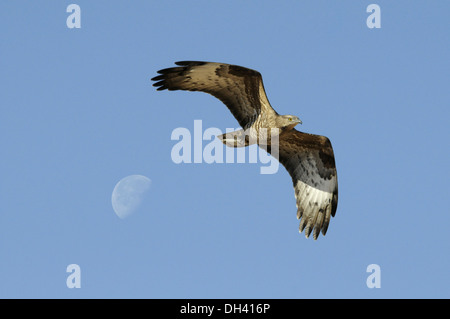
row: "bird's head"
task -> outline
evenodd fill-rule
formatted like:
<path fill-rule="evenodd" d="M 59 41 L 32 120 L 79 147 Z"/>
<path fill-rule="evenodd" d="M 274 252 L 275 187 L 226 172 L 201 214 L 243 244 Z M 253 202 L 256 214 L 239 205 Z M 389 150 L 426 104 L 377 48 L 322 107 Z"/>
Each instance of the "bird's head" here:
<path fill-rule="evenodd" d="M 282 118 L 282 127 L 284 127 L 288 129 L 292 129 L 294 127 L 298 124 L 302 124 L 302 122 L 297 116 L 291 115 L 283 115 Z"/>

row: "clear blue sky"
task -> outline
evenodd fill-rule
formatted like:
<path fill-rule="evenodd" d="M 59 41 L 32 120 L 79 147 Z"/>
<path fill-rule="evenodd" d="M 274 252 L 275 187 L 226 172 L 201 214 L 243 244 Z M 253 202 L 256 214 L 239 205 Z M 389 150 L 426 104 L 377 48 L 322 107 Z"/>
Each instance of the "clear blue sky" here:
<path fill-rule="evenodd" d="M 0 298 L 417 298 L 450 298 L 449 120 L 450 92 L 449 1 L 133 1 L 81 1 L 81 29 L 69 29 L 66 24 L 68 1 L 0 1 L 0 136 L 2 153 L 0 159 Z M 326 236 L 314 241 L 298 233 L 294 193 L 289 175 L 282 167 L 275 175 L 260 175 L 260 164 L 175 164 L 171 159 L 171 132 L 178 127 L 193 129 L 195 119 L 203 121 L 203 127 L 236 128 L 237 122 L 221 102 L 206 94 L 186 92 L 156 92 L 149 81 L 159 69 L 169 67 L 178 60 L 199 60 L 227 62 L 260 70 L 270 102 L 280 114 L 296 114 L 304 121 L 298 130 L 328 136 L 334 146 L 339 180 L 339 205 Z M 117 217 L 111 206 L 111 194 L 118 180 L 137 173 L 152 179 L 151 189 L 142 208 L 124 220 Z M 368 29 L 366 7 L 373 2 L 381 7 L 381 29 Z M 368 289 L 366 267 L 372 263 L 381 266 L 381 288 Z M 66 266 L 77 263 L 81 270 L 81 288 L 68 289 Z"/>

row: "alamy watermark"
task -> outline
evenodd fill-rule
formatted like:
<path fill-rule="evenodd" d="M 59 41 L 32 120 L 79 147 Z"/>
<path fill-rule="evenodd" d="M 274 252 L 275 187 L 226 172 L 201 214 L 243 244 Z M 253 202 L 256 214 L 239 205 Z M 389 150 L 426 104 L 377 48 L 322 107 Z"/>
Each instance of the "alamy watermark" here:
<path fill-rule="evenodd" d="M 366 271 L 366 272 L 370 273 L 366 280 L 366 284 L 368 288 L 381 288 L 381 267 L 377 264 L 371 264 L 367 266 Z"/>
<path fill-rule="evenodd" d="M 247 130 L 227 128 L 225 134 L 218 128 L 210 127 L 203 130 L 202 120 L 194 120 L 194 126 L 192 132 L 187 128 L 180 127 L 173 130 L 170 139 L 179 141 L 172 147 L 171 154 L 172 161 L 177 164 L 184 163 L 258 163 L 262 164 L 260 171 L 261 174 L 273 174 L 277 173 L 279 167 L 278 156 L 279 129 L 268 129 L 262 128 L 257 131 L 252 129 Z M 267 147 L 270 147 L 270 151 L 271 155 L 267 153 Z M 263 147 L 258 147 L 258 144 Z"/>
<path fill-rule="evenodd" d="M 375 28 L 377 29 L 381 28 L 381 9 L 379 5 L 377 4 L 371 4 L 367 6 L 366 11 L 368 13 L 372 13 L 367 17 L 366 21 L 366 24 L 369 29 L 373 29 Z"/>
<path fill-rule="evenodd" d="M 77 29 L 81 28 L 81 9 L 79 5 L 75 4 L 71 4 L 67 6 L 66 11 L 68 13 L 72 13 L 67 17 L 66 22 L 66 24 L 69 29 L 77 28 Z"/>
<path fill-rule="evenodd" d="M 66 286 L 71 289 L 74 288 L 81 288 L 81 269 L 79 265 L 77 264 L 71 264 L 67 266 L 66 271 L 66 272 L 70 273 L 66 280 Z"/>

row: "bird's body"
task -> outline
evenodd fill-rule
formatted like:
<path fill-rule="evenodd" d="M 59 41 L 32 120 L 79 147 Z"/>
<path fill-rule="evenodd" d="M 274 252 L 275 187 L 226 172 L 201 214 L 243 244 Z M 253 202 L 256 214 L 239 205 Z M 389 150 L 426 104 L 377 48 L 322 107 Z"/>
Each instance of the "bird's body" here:
<path fill-rule="evenodd" d="M 304 230 L 307 238 L 313 230 L 313 236 L 316 240 L 320 232 L 325 236 L 330 220 L 330 216 L 334 216 L 337 208 L 337 177 L 333 150 L 329 139 L 323 136 L 309 134 L 297 131 L 294 127 L 301 122 L 297 116 L 291 115 L 279 115 L 272 107 L 267 98 L 260 73 L 254 70 L 230 64 L 193 61 L 175 62 L 179 66 L 158 71 L 159 75 L 153 78 L 154 84 L 158 89 L 200 91 L 211 94 L 222 101 L 229 109 L 243 129 L 219 136 L 223 143 L 231 147 L 243 147 L 255 143 L 264 148 L 278 159 L 291 175 L 295 192 L 297 207 L 297 218 L 301 219 L 299 228 L 300 232 Z M 272 137 L 277 137 L 274 143 Z"/>

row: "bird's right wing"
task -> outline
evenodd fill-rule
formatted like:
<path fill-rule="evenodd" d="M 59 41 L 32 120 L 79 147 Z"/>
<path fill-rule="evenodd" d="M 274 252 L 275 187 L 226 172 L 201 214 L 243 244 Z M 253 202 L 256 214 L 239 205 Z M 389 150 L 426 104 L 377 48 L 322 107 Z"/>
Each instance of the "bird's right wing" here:
<path fill-rule="evenodd" d="M 263 85 L 261 74 L 254 70 L 234 65 L 221 63 L 190 61 L 175 62 L 178 67 L 163 69 L 158 71 L 159 75 L 151 79 L 158 82 L 152 84 L 160 90 L 177 90 L 200 91 L 208 93 L 214 96 L 223 102 L 229 109 L 240 125 L 244 128 L 250 127 L 260 113 L 262 109 L 269 108 L 273 111 L 267 98 Z"/>
<path fill-rule="evenodd" d="M 327 231 L 331 216 L 334 216 L 337 208 L 338 196 L 338 192 L 337 175 L 333 150 L 329 139 L 323 136 L 303 133 L 294 129 L 279 137 L 278 152 L 278 159 L 288 171 L 292 178 L 295 192 L 297 208 L 297 218 L 301 219 L 299 229 L 301 233 L 305 228 L 305 235 L 308 238 L 312 231 L 314 239 L 319 238 L 320 230 L 324 236 Z M 268 152 L 275 153 L 273 148 L 277 145 L 272 145 Z"/>

